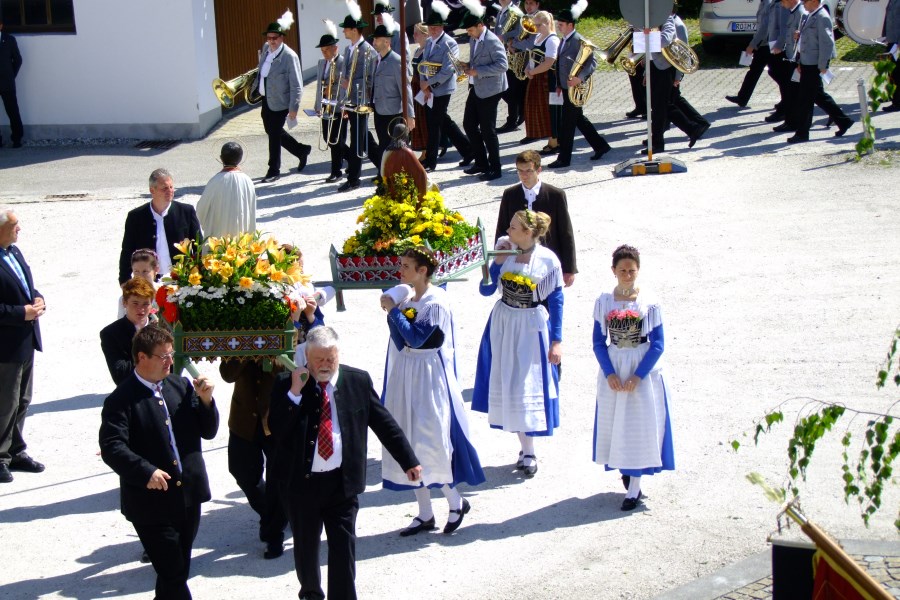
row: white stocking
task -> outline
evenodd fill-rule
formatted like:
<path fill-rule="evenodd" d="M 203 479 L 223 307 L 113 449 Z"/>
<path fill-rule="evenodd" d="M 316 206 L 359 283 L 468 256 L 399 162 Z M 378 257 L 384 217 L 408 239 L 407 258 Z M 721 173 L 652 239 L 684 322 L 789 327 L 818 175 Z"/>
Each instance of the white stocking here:
<path fill-rule="evenodd" d="M 448 485 L 443 485 L 441 490 L 447 500 L 451 510 L 460 510 L 462 507 L 462 498 L 458 491 L 454 488 L 452 488 Z M 450 512 L 448 518 L 448 522 L 454 522 L 461 518 L 459 514 Z"/>
<path fill-rule="evenodd" d="M 423 521 L 427 521 L 433 518 L 434 516 L 431 504 L 431 497 L 429 488 L 423 486 L 415 489 L 415 494 L 419 509 L 418 518 Z M 416 526 L 418 523 L 414 520 L 410 526 Z"/>
<path fill-rule="evenodd" d="M 521 449 L 524 456 L 535 456 L 534 443 L 534 438 L 525 434 L 524 432 L 519 432 L 518 435 L 521 446 Z M 536 462 L 535 458 L 524 458 L 524 466 L 533 466 Z"/>
<path fill-rule="evenodd" d="M 629 485 L 626 494 L 625 498 L 638 498 L 640 494 L 640 484 L 641 476 L 631 476 Z"/>

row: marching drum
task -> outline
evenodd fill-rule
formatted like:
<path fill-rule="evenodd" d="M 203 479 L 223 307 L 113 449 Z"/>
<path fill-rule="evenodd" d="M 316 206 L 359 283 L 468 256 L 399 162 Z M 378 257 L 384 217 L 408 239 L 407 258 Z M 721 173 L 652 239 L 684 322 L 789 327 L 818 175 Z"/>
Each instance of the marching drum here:
<path fill-rule="evenodd" d="M 888 0 L 843 0 L 837 7 L 835 20 L 838 29 L 857 43 L 863 45 L 876 45 L 881 44 L 883 28 Z"/>

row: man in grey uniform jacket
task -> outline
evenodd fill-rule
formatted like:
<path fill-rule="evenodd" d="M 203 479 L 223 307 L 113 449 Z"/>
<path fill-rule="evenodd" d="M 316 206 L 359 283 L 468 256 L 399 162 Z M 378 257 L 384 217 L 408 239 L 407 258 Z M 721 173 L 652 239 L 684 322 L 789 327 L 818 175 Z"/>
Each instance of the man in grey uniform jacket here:
<path fill-rule="evenodd" d="M 344 64 L 344 57 L 338 53 L 337 45 L 336 30 L 321 36 L 318 46 L 323 56 L 318 62 L 315 112 L 321 117 L 322 137 L 328 143 L 331 161 L 330 174 L 325 183 L 333 183 L 342 178 L 342 162 L 349 151 L 346 144 L 346 127 L 337 103 L 341 97 L 340 79 Z"/>
<path fill-rule="evenodd" d="M 795 135 L 789 138 L 788 143 L 808 142 L 814 104 L 821 106 L 838 127 L 835 136 L 840 138 L 849 129 L 853 122 L 824 90 L 822 76 L 827 72 L 830 60 L 835 56 L 835 46 L 830 15 L 819 0 L 804 0 L 804 6 L 809 13 L 806 17 L 801 19 L 799 34 L 800 91 L 799 89 L 797 128 Z"/>
<path fill-rule="evenodd" d="M 369 155 L 380 176 L 382 155 L 390 140 L 391 124 L 402 116 L 402 98 L 401 57 L 391 49 L 391 42 L 397 32 L 388 30 L 387 25 L 379 25 L 374 29 L 373 44 L 379 57 L 375 71 L 372 96 L 374 111 L 374 121 L 377 143 L 370 132 Z M 406 118 L 407 126 L 411 131 L 415 126 L 413 98 L 410 82 L 413 76 L 407 62 L 406 95 Z"/>
<path fill-rule="evenodd" d="M 299 142 L 283 129 L 286 119 L 296 120 L 302 93 L 302 84 L 298 55 L 284 43 L 284 35 L 286 31 L 279 22 L 272 22 L 264 33 L 267 41 L 260 54 L 258 69 L 258 91 L 263 96 L 262 105 L 262 119 L 268 139 L 269 159 L 267 172 L 262 182 L 267 183 L 276 181 L 280 177 L 281 155 L 282 146 L 299 159 L 297 170 L 302 172 L 312 147 Z"/>
<path fill-rule="evenodd" d="M 341 80 L 344 95 L 349 104 L 361 108 L 371 103 L 371 89 L 376 59 L 376 53 L 362 36 L 362 30 L 369 24 L 361 18 L 357 19 L 348 14 L 338 26 L 343 28 L 344 37 L 351 42 L 344 54 L 344 70 Z M 348 109 L 343 116 L 348 120 L 350 140 L 349 144 L 347 181 L 337 188 L 339 192 L 357 189 L 360 184 L 360 176 L 362 164 L 362 157 L 365 153 L 362 145 L 367 142 L 368 120 L 367 114 Z"/>
<path fill-rule="evenodd" d="M 725 96 L 726 100 L 744 108 L 747 104 L 763 71 L 769 62 L 770 52 L 768 44 L 768 20 L 772 3 L 779 0 L 760 0 L 756 15 L 757 23 L 757 29 L 750 43 L 744 52 L 753 57 L 748 71 L 744 78 L 741 88 L 736 96 Z M 775 74 L 770 71 L 769 75 L 775 80 Z"/>

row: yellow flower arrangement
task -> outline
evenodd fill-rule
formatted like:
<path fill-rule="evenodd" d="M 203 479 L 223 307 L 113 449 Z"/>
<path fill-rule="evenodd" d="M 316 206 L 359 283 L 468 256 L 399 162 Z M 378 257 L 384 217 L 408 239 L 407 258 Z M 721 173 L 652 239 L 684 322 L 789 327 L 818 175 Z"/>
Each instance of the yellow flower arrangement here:
<path fill-rule="evenodd" d="M 532 291 L 536 288 L 536 284 L 527 276 L 520 273 L 504 272 L 501 277 L 502 280 L 506 280 L 521 286 L 526 287 Z"/>
<path fill-rule="evenodd" d="M 375 195 L 365 201 L 363 209 L 357 220 L 362 226 L 355 234 L 346 240 L 342 248 L 342 255 L 366 256 L 377 255 L 398 255 L 408 248 L 427 242 L 432 249 L 448 252 L 457 247 L 465 246 L 467 240 L 478 232 L 477 228 L 468 224 L 460 214 L 447 208 L 440 193 L 436 191 L 428 191 L 420 201 L 414 181 L 404 173 L 394 174 L 394 196 L 389 198 L 386 186 L 379 186 Z"/>

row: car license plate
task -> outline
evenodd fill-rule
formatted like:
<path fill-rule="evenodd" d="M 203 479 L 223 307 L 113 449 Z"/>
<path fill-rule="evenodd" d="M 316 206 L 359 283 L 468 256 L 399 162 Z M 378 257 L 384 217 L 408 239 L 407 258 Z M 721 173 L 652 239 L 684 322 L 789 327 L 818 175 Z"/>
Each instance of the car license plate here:
<path fill-rule="evenodd" d="M 731 32 L 755 32 L 757 29 L 757 22 L 731 22 Z"/>

